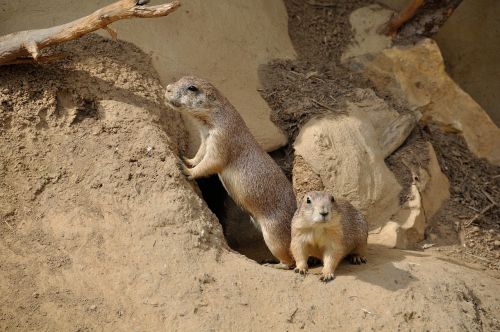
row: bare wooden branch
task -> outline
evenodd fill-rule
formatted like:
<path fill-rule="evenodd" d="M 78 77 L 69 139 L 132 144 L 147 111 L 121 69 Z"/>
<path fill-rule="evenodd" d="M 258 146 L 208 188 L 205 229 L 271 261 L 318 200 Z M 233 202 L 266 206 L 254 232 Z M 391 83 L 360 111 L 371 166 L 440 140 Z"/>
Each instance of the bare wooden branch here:
<path fill-rule="evenodd" d="M 382 27 L 381 33 L 385 33 L 393 37 L 395 43 L 402 45 L 412 44 L 423 38 L 429 38 L 436 34 L 455 10 L 464 0 L 408 0 L 407 6 L 397 14 L 392 17 L 389 23 Z"/>
<path fill-rule="evenodd" d="M 180 5 L 180 1 L 173 1 L 169 3 L 155 6 L 143 6 L 150 1 L 142 0 L 121 0 L 102 8 L 87 16 L 68 23 L 50 28 L 17 32 L 1 37 L 0 38 L 0 65 L 20 63 L 20 60 L 25 60 L 29 55 L 35 61 L 40 59 L 40 50 L 46 47 L 57 44 L 76 39 L 84 35 L 99 29 L 104 29 L 108 31 L 115 40 L 116 32 L 107 26 L 118 20 L 133 18 L 149 18 L 165 16 L 176 10 Z"/>
<path fill-rule="evenodd" d="M 388 36 L 394 36 L 398 30 L 402 25 L 413 17 L 418 9 L 424 4 L 424 0 L 410 0 L 406 7 L 403 8 L 398 14 L 394 15 L 388 23 L 386 28 L 384 32 Z"/>
<path fill-rule="evenodd" d="M 62 53 L 57 53 L 49 55 L 37 57 L 36 62 L 37 63 L 42 63 L 49 62 L 62 59 L 66 57 L 66 55 Z M 33 64 L 35 60 L 30 56 L 28 57 L 29 56 L 25 57 L 20 57 L 16 59 L 9 63 L 10 64 Z"/>

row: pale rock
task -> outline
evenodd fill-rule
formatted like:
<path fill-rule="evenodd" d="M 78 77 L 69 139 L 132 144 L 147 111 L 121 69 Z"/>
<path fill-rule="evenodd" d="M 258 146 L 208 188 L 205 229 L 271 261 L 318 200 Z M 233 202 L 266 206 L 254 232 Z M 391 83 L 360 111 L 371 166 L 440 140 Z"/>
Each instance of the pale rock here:
<path fill-rule="evenodd" d="M 394 12 L 378 5 L 374 4 L 360 8 L 352 12 L 349 18 L 349 21 L 353 31 L 353 38 L 341 57 L 341 61 L 343 62 L 350 58 L 369 53 L 378 52 L 392 45 L 392 38 L 379 33 L 380 28 L 389 21 L 393 13 Z"/>
<path fill-rule="evenodd" d="M 410 197 L 396 214 L 391 217 L 391 221 L 382 227 L 373 231 L 370 235 L 368 242 L 391 247 L 407 248 L 424 239 L 425 230 L 430 220 L 442 205 L 449 197 L 449 183 L 447 177 L 442 173 L 434 150 L 431 144 L 427 142 L 427 151 L 420 151 L 428 156 L 428 163 L 417 170 L 413 175 L 413 182 L 411 186 Z"/>
<path fill-rule="evenodd" d="M 441 206 L 450 196 L 449 189 L 449 183 L 448 179 L 444 173 L 442 173 L 435 151 L 431 143 L 427 143 L 427 154 L 429 158 L 428 164 L 419 169 L 417 173 L 418 177 L 415 179 L 415 183 L 421 196 L 423 209 L 424 208 L 427 220 L 429 220 L 439 210 Z M 426 153 L 423 150 L 422 153 Z"/>
<path fill-rule="evenodd" d="M 498 17 L 500 10 L 500 0 L 463 0 L 453 13 L 433 38 L 438 44 L 447 65 L 447 71 L 456 83 L 484 108 L 496 125 L 500 127 L 500 112 L 498 94 L 500 90 L 500 67 L 498 63 L 500 48 L 499 38 L 500 24 Z"/>
<path fill-rule="evenodd" d="M 411 198 L 400 207 L 399 196 L 402 188 L 385 163 L 387 151 L 382 144 L 387 135 L 388 127 L 397 123 L 390 132 L 396 137 L 396 141 L 403 142 L 409 132 L 407 126 L 399 126 L 408 115 L 400 115 L 370 90 L 360 90 L 354 91 L 362 100 L 357 102 L 348 102 L 345 109 L 347 115 L 319 117 L 311 120 L 303 126 L 294 144 L 295 156 L 293 171 L 293 181 L 298 201 L 309 190 L 325 190 L 336 196 L 346 198 L 365 215 L 370 227 L 369 242 L 390 247 L 408 248 L 423 238 L 427 222 L 449 196 L 448 180 L 441 171 L 435 154 L 431 144 L 427 144 L 427 151 L 418 151 L 428 155 L 428 162 L 413 173 L 414 181 L 411 188 Z M 410 123 L 415 124 L 416 120 L 411 117 Z"/>
<path fill-rule="evenodd" d="M 436 123 L 444 130 L 460 133 L 464 138 L 470 150 L 478 157 L 485 158 L 496 165 L 500 165 L 500 130 L 492 121 L 484 110 L 447 75 L 439 48 L 433 40 L 426 39 L 416 45 L 409 47 L 395 47 L 384 50 L 378 53 L 358 57 L 352 60 L 352 66 L 364 72 L 379 89 L 388 91 L 396 97 L 406 102 L 411 109 L 420 111 L 422 115 L 422 121 Z"/>
<path fill-rule="evenodd" d="M 313 119 L 306 123 L 300 132 L 294 144 L 296 155 L 302 157 L 306 163 L 310 165 L 312 171 L 320 177 L 325 190 L 332 193 L 336 196 L 345 198 L 362 211 L 366 216 L 371 228 L 382 226 L 399 208 L 398 197 L 401 187 L 390 170 L 386 166 L 380 150 L 378 138 L 375 129 L 370 123 L 355 116 L 340 116 Z M 299 170 L 294 169 L 294 174 Z"/>

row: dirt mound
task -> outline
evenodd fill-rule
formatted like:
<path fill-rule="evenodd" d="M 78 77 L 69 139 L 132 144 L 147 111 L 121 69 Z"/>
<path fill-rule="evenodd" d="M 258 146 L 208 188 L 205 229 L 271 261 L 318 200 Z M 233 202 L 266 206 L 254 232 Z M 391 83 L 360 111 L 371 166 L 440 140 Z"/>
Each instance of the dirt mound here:
<path fill-rule="evenodd" d="M 389 330 L 500 330 L 498 273 L 483 271 L 475 265 L 457 263 L 438 253 L 422 253 L 369 247 L 367 266 L 340 265 L 336 280 L 326 285 L 319 282 L 318 267 L 305 277 L 261 266 L 239 254 L 227 249 L 220 226 L 213 214 L 176 168 L 176 154 L 184 149 L 185 135 L 180 117 L 163 106 L 162 89 L 148 56 L 131 44 L 90 36 L 60 48 L 69 55 L 67 60 L 44 66 L 19 66 L 3 68 L 0 72 L 0 270 L 0 330 L 230 330 Z"/>
<path fill-rule="evenodd" d="M 181 267 L 173 271 L 170 266 L 180 259 L 190 262 L 197 248 L 210 247 L 213 240 L 217 249 L 224 246 L 222 233 L 213 215 L 184 179 L 177 169 L 175 156 L 185 140 L 181 118 L 163 105 L 162 88 L 147 56 L 137 48 L 127 43 L 117 43 L 95 36 L 68 44 L 60 49 L 69 55 L 66 61 L 43 66 L 17 66 L 3 68 L 0 74 L 0 213 L 0 329 L 39 330 L 56 330 L 95 329 L 124 320 L 129 324 L 146 314 L 156 295 L 157 284 L 151 280 L 152 276 L 185 275 Z M 173 294 L 183 288 L 169 283 L 167 293 Z"/>

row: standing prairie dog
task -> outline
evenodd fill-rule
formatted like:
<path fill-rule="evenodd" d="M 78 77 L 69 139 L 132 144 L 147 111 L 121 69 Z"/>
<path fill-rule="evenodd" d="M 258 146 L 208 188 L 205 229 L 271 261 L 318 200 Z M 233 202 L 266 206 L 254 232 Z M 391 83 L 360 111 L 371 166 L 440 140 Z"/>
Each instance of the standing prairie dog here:
<path fill-rule="evenodd" d="M 210 82 L 194 77 L 183 77 L 178 81 L 167 86 L 165 97 L 167 102 L 172 108 L 188 114 L 196 119 L 199 125 L 201 144 L 195 156 L 190 159 L 183 159 L 182 171 L 190 180 L 217 174 L 232 199 L 247 212 L 260 227 L 266 244 L 272 253 L 281 263 L 275 267 L 290 268 L 295 263 L 289 249 L 291 238 L 291 220 L 296 209 L 296 201 L 291 184 L 276 163 L 260 146 L 250 132 L 243 119 L 230 103 Z"/>
<path fill-rule="evenodd" d="M 334 278 L 334 272 L 339 262 L 349 254 L 352 264 L 366 263 L 365 252 L 367 244 L 368 226 L 362 215 L 348 202 L 344 200 L 335 200 L 333 196 L 328 193 L 319 191 L 314 191 L 306 194 L 292 220 L 292 235 L 291 250 L 296 263 L 295 272 L 303 274 L 307 273 L 308 267 L 307 262 L 309 255 L 323 260 L 323 267 L 321 280 L 328 282 Z"/>

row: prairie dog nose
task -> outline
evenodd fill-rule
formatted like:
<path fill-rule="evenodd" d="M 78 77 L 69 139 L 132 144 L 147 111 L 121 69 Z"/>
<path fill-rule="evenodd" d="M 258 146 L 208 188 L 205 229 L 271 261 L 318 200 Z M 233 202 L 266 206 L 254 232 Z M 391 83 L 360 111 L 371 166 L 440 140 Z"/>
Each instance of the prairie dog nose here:
<path fill-rule="evenodd" d="M 326 211 L 322 211 L 321 213 L 320 211 L 320 215 L 324 217 L 328 215 L 328 212 Z"/>

